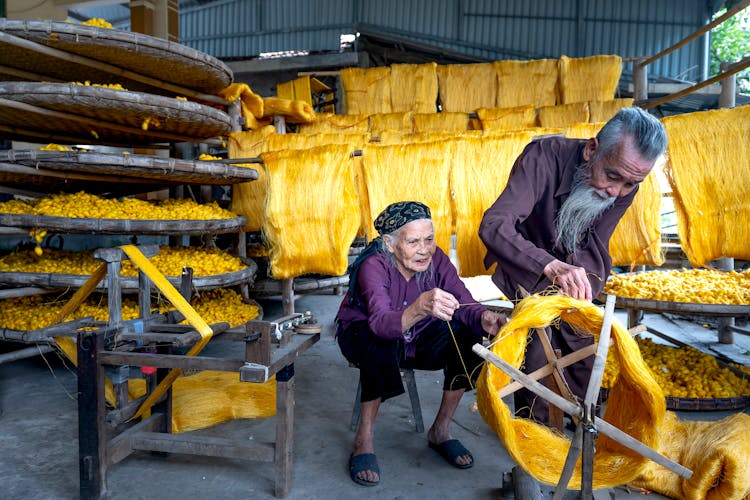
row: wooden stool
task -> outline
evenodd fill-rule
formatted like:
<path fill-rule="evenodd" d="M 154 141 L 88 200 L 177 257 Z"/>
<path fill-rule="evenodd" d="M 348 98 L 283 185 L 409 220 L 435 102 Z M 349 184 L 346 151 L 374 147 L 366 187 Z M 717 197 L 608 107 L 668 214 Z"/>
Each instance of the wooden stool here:
<path fill-rule="evenodd" d="M 407 390 L 410 400 L 415 423 L 415 428 L 416 432 L 420 433 L 424 432 L 424 426 L 419 397 L 413 369 L 403 369 L 403 377 L 406 384 Z M 358 385 L 352 413 L 350 429 L 356 432 L 361 410 L 361 378 Z M 349 366 L 355 366 L 351 364 Z"/>

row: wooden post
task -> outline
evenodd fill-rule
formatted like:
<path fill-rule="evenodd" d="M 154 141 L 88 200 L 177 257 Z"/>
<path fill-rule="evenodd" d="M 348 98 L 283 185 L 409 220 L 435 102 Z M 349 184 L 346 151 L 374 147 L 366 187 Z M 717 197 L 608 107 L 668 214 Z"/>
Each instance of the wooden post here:
<path fill-rule="evenodd" d="M 179 23 L 178 0 L 132 0 L 129 2 L 131 17 L 131 31 L 137 32 L 157 37 L 176 42 L 179 41 Z"/>
<path fill-rule="evenodd" d="M 285 497 L 289 494 L 292 483 L 294 407 L 294 364 L 289 364 L 276 374 L 277 390 L 277 412 L 275 452 L 275 496 L 279 498 Z"/>
<path fill-rule="evenodd" d="M 584 408 L 584 415 L 583 422 L 579 424 L 582 428 L 581 470 L 581 481 L 580 500 L 593 500 L 593 479 L 594 459 L 595 441 L 597 434 L 593 421 L 595 413 L 595 405 L 593 404 Z"/>
<path fill-rule="evenodd" d="M 294 282 L 293 278 L 281 280 L 282 302 L 283 313 L 285 316 L 289 315 L 294 314 L 295 305 L 294 288 Z"/>
<path fill-rule="evenodd" d="M 719 108 L 734 108 L 736 101 L 736 76 L 734 73 L 721 81 L 721 91 L 719 97 L 718 104 Z M 719 343 L 726 344 L 733 344 L 734 338 L 732 327 L 735 325 L 735 319 L 731 318 L 719 317 L 718 337 Z M 734 270 L 734 258 L 721 258 L 716 261 L 716 267 L 721 270 L 728 271 Z M 720 71 L 726 71 L 729 65 L 728 63 L 720 63 Z"/>
<path fill-rule="evenodd" d="M 107 264 L 107 287 L 109 327 L 114 328 L 119 327 L 122 321 L 122 292 L 120 282 L 121 261 L 109 261 Z"/>
<path fill-rule="evenodd" d="M 736 104 L 736 74 L 733 74 L 720 81 L 721 89 L 718 100 L 718 108 L 733 108 Z M 725 62 L 720 64 L 720 71 L 723 72 L 728 70 L 731 65 Z"/>
<path fill-rule="evenodd" d="M 103 332 L 89 332 L 79 332 L 77 339 L 77 354 L 78 358 L 77 375 L 78 385 L 79 465 L 80 482 L 79 487 L 80 498 L 85 500 L 102 498 L 106 492 L 106 435 L 105 424 L 104 371 L 98 360 L 98 353 L 103 350 L 104 338 Z"/>
<path fill-rule="evenodd" d="M 647 66 L 643 65 L 645 58 L 639 58 L 633 61 L 633 84 L 634 88 L 633 95 L 634 102 L 645 101 L 648 97 L 648 71 Z"/>
<path fill-rule="evenodd" d="M 722 344 L 733 344 L 734 340 L 734 333 L 732 328 L 735 324 L 735 319 L 732 317 L 720 317 L 718 321 L 718 341 Z M 714 263 L 716 268 L 723 271 L 730 271 L 734 270 L 734 259 L 725 257 L 716 260 Z"/>

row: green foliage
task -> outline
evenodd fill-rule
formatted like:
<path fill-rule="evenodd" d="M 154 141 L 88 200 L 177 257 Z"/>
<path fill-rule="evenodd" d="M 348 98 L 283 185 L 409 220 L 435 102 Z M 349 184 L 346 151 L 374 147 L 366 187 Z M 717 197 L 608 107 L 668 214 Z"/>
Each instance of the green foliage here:
<path fill-rule="evenodd" d="M 709 74 L 713 76 L 719 73 L 720 63 L 725 62 L 737 62 L 746 57 L 750 56 L 750 8 L 745 8 L 715 28 L 710 33 L 710 61 Z M 738 91 L 745 93 L 750 93 L 750 69 L 746 69 L 736 74 Z M 725 14 L 726 8 L 716 13 L 715 18 Z"/>

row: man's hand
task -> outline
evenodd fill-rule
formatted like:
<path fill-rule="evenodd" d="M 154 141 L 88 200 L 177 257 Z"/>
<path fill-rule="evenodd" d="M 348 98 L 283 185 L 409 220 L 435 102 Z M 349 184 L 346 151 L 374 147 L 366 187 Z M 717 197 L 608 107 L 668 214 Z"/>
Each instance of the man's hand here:
<path fill-rule="evenodd" d="M 503 314 L 498 313 L 488 310 L 484 310 L 481 316 L 481 321 L 482 327 L 489 337 L 493 338 L 507 321 L 507 317 Z"/>
<path fill-rule="evenodd" d="M 422 314 L 431 316 L 446 321 L 450 321 L 454 313 L 459 307 L 459 301 L 450 293 L 438 288 L 433 289 L 422 293 L 417 300 L 418 309 Z"/>
<path fill-rule="evenodd" d="M 543 272 L 552 282 L 552 283 L 560 288 L 562 292 L 573 298 L 591 301 L 593 299 L 592 294 L 591 286 L 584 268 L 571 265 L 558 260 L 554 260 L 545 266 Z"/>

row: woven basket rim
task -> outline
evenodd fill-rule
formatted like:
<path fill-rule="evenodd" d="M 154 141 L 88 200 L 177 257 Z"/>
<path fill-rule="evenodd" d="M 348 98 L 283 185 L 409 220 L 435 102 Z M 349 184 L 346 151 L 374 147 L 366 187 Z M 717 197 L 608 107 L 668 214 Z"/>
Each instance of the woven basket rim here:
<path fill-rule="evenodd" d="M 80 287 L 91 277 L 87 275 L 81 275 L 54 273 L 28 272 L 0 271 L 0 283 L 12 284 L 16 285 L 20 284 L 44 286 L 54 288 L 71 286 Z M 245 268 L 237 271 L 213 275 L 193 277 L 192 284 L 194 288 L 204 290 L 241 284 L 253 285 L 258 265 L 249 259 Z M 123 291 L 134 291 L 139 289 L 138 278 L 134 277 L 121 276 L 120 280 Z M 165 276 L 173 285 L 179 286 L 181 278 L 180 276 Z M 102 281 L 97 288 L 106 288 L 106 281 Z"/>
<path fill-rule="evenodd" d="M 196 220 L 123 219 L 76 218 L 64 217 L 0 213 L 0 225 L 11 227 L 32 228 L 45 228 L 51 230 L 58 230 L 64 233 L 89 234 L 160 234 L 169 235 L 230 233 L 238 231 L 248 223 L 244 216 L 238 216 L 233 218 Z"/>
<path fill-rule="evenodd" d="M 228 134 L 231 129 L 231 117 L 223 111 L 203 104 L 147 93 L 65 83 L 25 82 L 0 82 L 0 98 L 10 102 L 0 104 L 0 123 L 15 129 L 24 130 L 33 125 L 33 135 L 45 133 L 55 137 L 61 129 L 74 138 L 79 137 L 78 144 L 92 143 L 92 129 L 98 133 L 95 142 L 124 144 L 141 142 L 200 141 Z M 43 109 L 20 112 L 12 106 L 38 107 Z M 147 119 L 150 123 L 146 130 L 142 128 Z M 53 119 L 45 115 L 60 113 Z M 97 125 L 85 124 L 93 119 Z"/>
<path fill-rule="evenodd" d="M 122 154 L 80 151 L 24 150 L 0 150 L 0 162 L 10 162 L 37 168 L 46 168 L 56 170 L 90 172 L 123 176 L 132 176 L 145 177 L 174 182 L 187 182 L 220 185 L 257 180 L 259 174 L 255 169 L 214 161 L 168 158 L 134 154 Z"/>
<path fill-rule="evenodd" d="M 114 65 L 155 79 L 173 83 L 201 92 L 215 93 L 227 87 L 233 80 L 233 72 L 224 62 L 208 54 L 179 43 L 144 34 L 112 28 L 107 28 L 50 20 L 31 20 L 0 18 L 0 31 L 29 40 Z M 61 60 L 60 67 L 69 66 L 71 79 L 81 80 L 80 65 Z M 184 82 L 202 82 L 198 87 L 190 87 Z"/>

